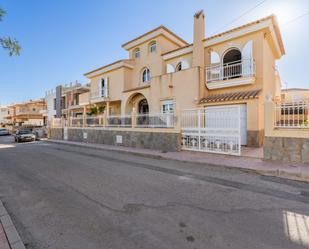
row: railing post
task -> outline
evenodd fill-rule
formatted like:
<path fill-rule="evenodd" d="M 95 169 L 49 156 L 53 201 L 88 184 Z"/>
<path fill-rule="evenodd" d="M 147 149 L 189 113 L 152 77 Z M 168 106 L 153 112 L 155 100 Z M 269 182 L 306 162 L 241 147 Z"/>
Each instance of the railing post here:
<path fill-rule="evenodd" d="M 180 132 L 181 132 L 182 124 L 181 125 L 182 115 L 181 117 L 182 113 L 181 110 L 177 110 L 175 114 L 175 117 L 173 117 L 176 123 L 174 125 L 175 129 Z"/>

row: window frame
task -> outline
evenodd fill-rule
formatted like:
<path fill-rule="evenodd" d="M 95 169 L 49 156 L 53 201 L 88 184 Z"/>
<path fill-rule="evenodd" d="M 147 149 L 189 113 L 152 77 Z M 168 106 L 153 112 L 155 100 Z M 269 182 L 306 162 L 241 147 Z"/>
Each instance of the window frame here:
<path fill-rule="evenodd" d="M 174 113 L 174 101 L 172 100 L 165 100 L 164 102 L 163 100 L 161 107 L 161 111 L 163 114 L 168 113 Z M 169 108 L 165 108 L 166 105 Z"/>
<path fill-rule="evenodd" d="M 141 52 L 139 48 L 136 48 L 133 53 L 134 53 L 134 57 L 135 59 L 139 59 L 141 56 Z M 137 55 L 138 53 L 138 57 Z"/>
<path fill-rule="evenodd" d="M 157 42 L 155 41 L 151 41 L 149 44 L 149 50 L 148 48 L 149 52 L 150 53 L 152 54 L 157 52 Z M 154 50 L 153 48 L 154 46 Z"/>
<path fill-rule="evenodd" d="M 151 74 L 149 68 L 147 68 L 147 67 L 143 69 L 142 72 L 141 79 L 143 84 L 144 83 L 149 83 L 151 79 Z M 145 81 L 144 78 L 144 74 L 145 76 Z"/>

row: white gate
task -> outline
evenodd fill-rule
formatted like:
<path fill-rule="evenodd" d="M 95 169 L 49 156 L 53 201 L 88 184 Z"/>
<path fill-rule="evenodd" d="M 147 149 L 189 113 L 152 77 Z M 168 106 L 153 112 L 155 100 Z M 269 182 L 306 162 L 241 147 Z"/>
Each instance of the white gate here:
<path fill-rule="evenodd" d="M 239 105 L 221 106 L 208 108 L 184 110 L 181 117 L 182 135 L 182 149 L 187 150 L 201 151 L 214 153 L 238 155 L 241 155 L 241 137 L 240 128 L 241 110 Z"/>

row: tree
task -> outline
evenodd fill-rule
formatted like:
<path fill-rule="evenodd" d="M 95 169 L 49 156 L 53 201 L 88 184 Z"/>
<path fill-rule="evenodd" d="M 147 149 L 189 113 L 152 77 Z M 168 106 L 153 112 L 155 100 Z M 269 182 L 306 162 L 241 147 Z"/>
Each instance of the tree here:
<path fill-rule="evenodd" d="M 11 56 L 16 55 L 16 56 L 20 55 L 21 46 L 19 45 L 18 41 L 9 37 L 0 37 L 0 44 L 4 49 L 9 51 L 9 55 Z M 0 9 L 0 21 L 2 21 L 4 16 L 6 13 L 1 7 Z"/>

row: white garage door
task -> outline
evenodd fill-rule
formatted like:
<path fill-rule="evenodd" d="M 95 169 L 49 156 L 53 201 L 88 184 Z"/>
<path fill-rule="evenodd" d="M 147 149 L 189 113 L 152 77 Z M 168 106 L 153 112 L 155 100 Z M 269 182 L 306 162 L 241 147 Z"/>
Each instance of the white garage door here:
<path fill-rule="evenodd" d="M 241 155 L 241 139 L 245 145 L 246 143 L 246 105 L 224 105 L 222 106 L 207 107 L 199 109 L 189 109 L 182 112 L 181 118 L 182 140 L 182 149 L 224 154 Z"/>
<path fill-rule="evenodd" d="M 235 117 L 239 116 L 238 115 L 238 110 L 234 108 L 229 108 L 239 106 L 240 108 L 240 129 L 241 141 L 241 145 L 247 145 L 247 108 L 246 104 L 242 104 L 240 105 L 226 105 L 220 106 L 206 107 L 206 113 L 205 117 L 207 121 L 206 123 L 206 127 L 213 128 L 219 127 L 218 126 L 218 125 L 221 127 L 225 125 L 227 127 L 223 127 L 227 129 L 230 124 L 231 123 L 222 124 L 220 120 L 223 120 L 221 119 L 216 116 L 220 113 L 215 111 L 218 107 L 223 108 L 229 109 L 230 112 L 235 112 Z M 208 109 L 211 112 L 207 112 Z M 217 123 L 220 122 L 220 124 Z"/>

